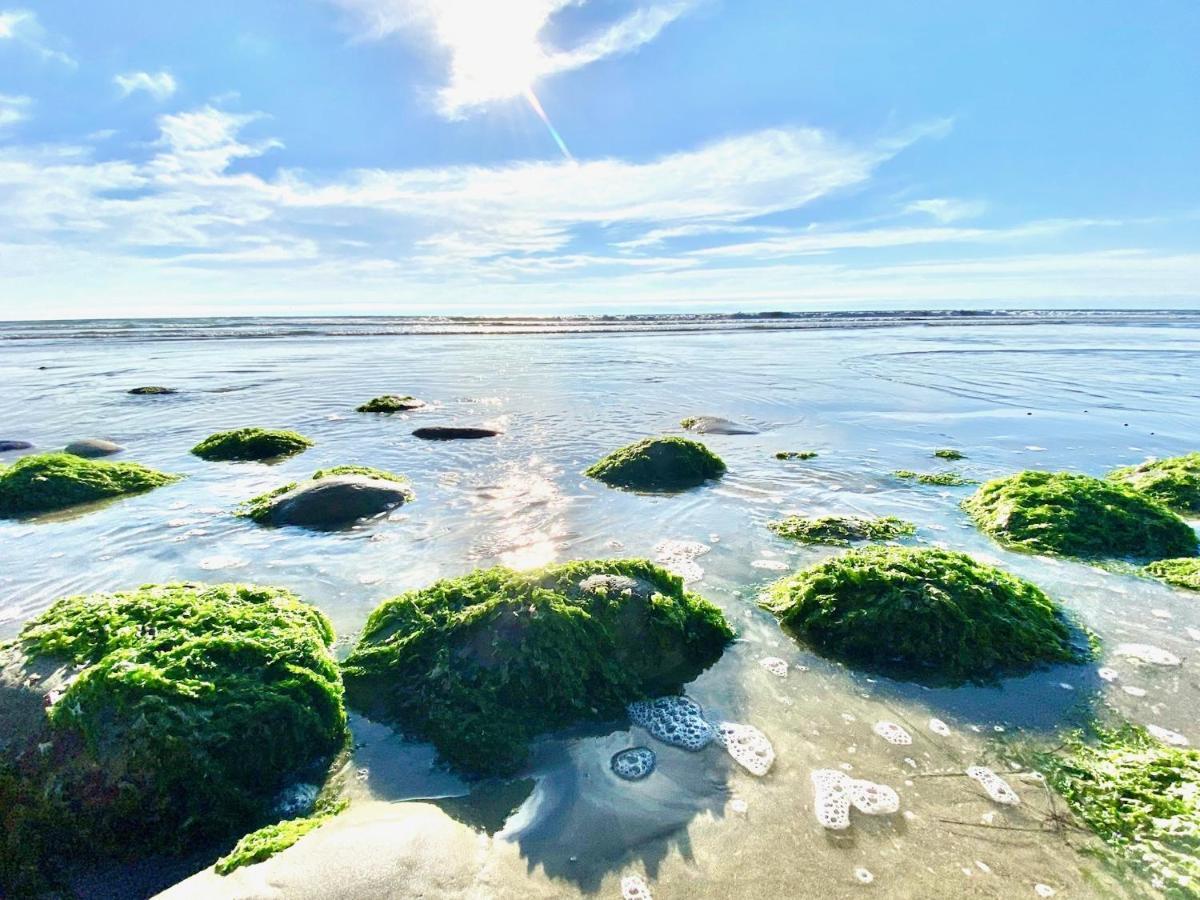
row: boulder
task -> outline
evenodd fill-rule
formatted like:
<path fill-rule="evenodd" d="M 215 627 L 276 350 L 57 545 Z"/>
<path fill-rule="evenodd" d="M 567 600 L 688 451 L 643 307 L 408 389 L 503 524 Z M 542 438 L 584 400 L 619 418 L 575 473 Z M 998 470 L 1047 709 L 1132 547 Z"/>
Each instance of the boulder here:
<path fill-rule="evenodd" d="M 603 458 L 584 471 L 584 475 L 594 478 L 614 487 L 645 491 L 675 491 L 697 486 L 707 480 L 721 476 L 726 470 L 724 462 L 701 443 L 678 437 L 646 438 L 617 450 Z"/>
<path fill-rule="evenodd" d="M 423 401 L 408 395 L 385 395 L 375 398 L 357 407 L 356 411 L 371 413 L 391 413 L 407 411 L 421 408 L 426 405 Z"/>
<path fill-rule="evenodd" d="M 70 443 L 65 447 L 63 452 L 83 458 L 97 458 L 115 454 L 124 450 L 122 446 L 104 439 L 82 439 Z"/>
<path fill-rule="evenodd" d="M 425 440 L 443 440 L 478 439 L 492 437 L 499 435 L 500 431 L 494 429 L 479 427 L 438 426 L 429 426 L 416 429 L 412 432 L 413 436 Z"/>
<path fill-rule="evenodd" d="M 33 444 L 27 441 L 15 440 L 0 440 L 0 452 L 11 452 L 33 448 Z"/>
<path fill-rule="evenodd" d="M 760 433 L 754 427 L 723 418 L 712 416 L 687 417 L 681 421 L 681 427 L 692 432 L 704 434 L 743 435 Z"/>
<path fill-rule="evenodd" d="M 0 516 L 20 515 L 52 511 L 123 495 L 140 493 L 178 480 L 179 476 L 160 472 L 134 463 L 115 463 L 90 460 L 64 453 L 27 455 L 0 470 Z"/>
<path fill-rule="evenodd" d="M 176 389 L 159 386 L 140 386 L 129 390 L 127 394 L 138 396 L 146 396 L 169 395 L 179 393 Z"/>
<path fill-rule="evenodd" d="M 396 482 L 357 475 L 336 475 L 314 480 L 307 481 L 278 496 L 271 502 L 268 522 L 277 526 L 296 526 L 319 530 L 341 528 L 361 519 L 378 516 L 408 501 L 412 493 L 404 486 Z"/>
<path fill-rule="evenodd" d="M 260 461 L 286 458 L 300 453 L 314 445 L 312 440 L 294 431 L 250 427 L 212 434 L 192 448 L 191 453 L 209 461 Z"/>

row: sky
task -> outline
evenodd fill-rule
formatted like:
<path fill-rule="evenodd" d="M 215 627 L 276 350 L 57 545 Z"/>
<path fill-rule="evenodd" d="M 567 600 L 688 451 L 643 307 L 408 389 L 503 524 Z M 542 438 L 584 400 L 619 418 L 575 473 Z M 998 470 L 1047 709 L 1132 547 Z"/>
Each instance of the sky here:
<path fill-rule="evenodd" d="M 1005 4 L 943 0 L 381 0 L 15 0 L 0 0 L 0 319 L 195 315 L 542 314 L 893 308 L 1074 307 L 1200 307 L 1200 5 L 1191 0 L 1010 0 Z"/>

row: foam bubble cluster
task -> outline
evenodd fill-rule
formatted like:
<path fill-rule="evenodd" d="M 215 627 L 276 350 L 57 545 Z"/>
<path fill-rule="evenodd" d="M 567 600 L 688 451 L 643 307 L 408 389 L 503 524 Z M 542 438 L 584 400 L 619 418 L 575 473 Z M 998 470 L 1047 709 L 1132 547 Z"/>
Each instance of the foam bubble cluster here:
<path fill-rule="evenodd" d="M 861 884 L 871 884 L 874 880 L 874 875 L 867 869 L 863 867 L 859 867 L 854 870 L 855 877 Z"/>
<path fill-rule="evenodd" d="M 943 721 L 936 717 L 930 719 L 928 725 L 930 731 L 940 736 L 950 736 L 951 731 L 948 725 Z"/>
<path fill-rule="evenodd" d="M 967 776 L 978 782 L 984 789 L 993 801 L 1005 805 L 1017 805 L 1020 801 L 1019 797 L 1006 781 L 987 767 L 973 766 L 966 770 Z"/>
<path fill-rule="evenodd" d="M 1178 666 L 1182 663 L 1180 658 L 1167 650 L 1150 645 L 1137 643 L 1126 643 L 1118 645 L 1115 651 L 1117 655 L 1133 659 L 1150 664 L 1164 666 Z"/>
<path fill-rule="evenodd" d="M 875 733 L 889 743 L 895 745 L 911 745 L 913 740 L 910 734 L 901 726 L 893 722 L 887 721 L 881 721 L 872 726 Z"/>
<path fill-rule="evenodd" d="M 697 558 L 709 552 L 711 547 L 700 542 L 669 539 L 658 542 L 655 548 L 655 560 L 674 573 L 680 576 L 686 584 L 700 581 L 704 576 L 704 571 L 696 561 Z"/>
<path fill-rule="evenodd" d="M 775 754 L 769 739 L 760 731 L 752 726 L 728 722 L 719 722 L 714 740 L 726 749 L 730 756 L 740 765 L 753 774 L 760 777 L 766 775 L 775 760 Z"/>
<path fill-rule="evenodd" d="M 1189 741 L 1184 735 L 1166 728 L 1157 725 L 1149 724 L 1145 726 L 1147 732 L 1157 739 L 1169 745 L 1180 747 L 1184 747 L 1189 745 Z"/>
<path fill-rule="evenodd" d="M 780 657 L 766 657 L 759 661 L 760 665 L 769 672 L 774 675 L 781 678 L 785 678 L 788 673 L 788 663 Z"/>
<path fill-rule="evenodd" d="M 852 807 L 867 815 L 883 815 L 895 813 L 899 808 L 899 798 L 895 791 L 888 786 L 851 778 L 842 771 L 830 769 L 821 769 L 812 771 L 811 777 L 815 792 L 814 810 L 818 821 L 823 827 L 832 830 L 844 830 L 850 827 L 850 811 Z"/>
<path fill-rule="evenodd" d="M 623 900 L 652 900 L 652 895 L 648 886 L 642 877 L 637 875 L 630 875 L 622 877 L 621 884 L 621 891 Z"/>
<path fill-rule="evenodd" d="M 622 750 L 613 755 L 610 763 L 612 770 L 618 777 L 630 781 L 638 781 L 647 777 L 654 771 L 656 764 L 656 756 L 652 750 L 643 746 L 639 746 Z"/>
<path fill-rule="evenodd" d="M 662 742 L 694 752 L 702 749 L 712 741 L 715 735 L 713 727 L 704 719 L 702 707 L 685 696 L 669 696 L 647 701 L 636 701 L 626 708 L 631 721 L 646 729 L 654 737 Z"/>

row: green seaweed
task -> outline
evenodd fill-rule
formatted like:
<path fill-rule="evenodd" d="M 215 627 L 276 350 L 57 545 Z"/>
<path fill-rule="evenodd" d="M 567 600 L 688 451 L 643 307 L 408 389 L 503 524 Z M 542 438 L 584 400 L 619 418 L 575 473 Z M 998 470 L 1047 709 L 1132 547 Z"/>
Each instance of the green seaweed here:
<path fill-rule="evenodd" d="M 986 483 L 962 504 L 981 530 L 1007 546 L 1030 552 L 1067 555 L 1082 558 L 1110 557 L 1149 560 L 1197 555 L 1197 536 L 1191 527 L 1168 509 L 1124 484 L 1071 473 L 1025 471 Z"/>
<path fill-rule="evenodd" d="M 978 482 L 955 472 L 948 471 L 932 473 L 919 473 L 909 470 L 894 470 L 893 476 L 901 479 L 914 480 L 923 485 L 950 486 L 959 486 L 977 484 Z"/>
<path fill-rule="evenodd" d="M 814 451 L 779 451 L 775 453 L 776 460 L 810 460 L 818 457 L 818 452 Z"/>
<path fill-rule="evenodd" d="M 283 589 L 242 585 L 207 586 L 181 583 L 63 599 L 25 626 L 13 646 L 32 663 L 43 660 L 77 669 L 66 688 L 48 709 L 35 733 L 18 735 L 0 751 L 0 772 L 7 770 L 6 822 L 18 822 L 17 832 L 6 835 L 6 851 L 19 844 L 22 854 L 0 861 L 0 874 L 52 867 L 80 856 L 95 854 L 125 858 L 137 852 L 185 850 L 202 841 L 223 839 L 260 823 L 272 812 L 278 792 L 302 777 L 321 772 L 346 740 L 346 718 L 340 673 L 331 653 L 333 630 L 325 616 Z"/>
<path fill-rule="evenodd" d="M 942 448 L 934 451 L 932 456 L 938 458 L 953 461 L 965 459 L 966 455 L 957 449 L 947 448 Z"/>
<path fill-rule="evenodd" d="M 250 427 L 212 434 L 190 450 L 195 455 L 209 461 L 258 461 L 292 456 L 302 452 L 315 444 L 312 440 L 294 431 Z"/>
<path fill-rule="evenodd" d="M 224 876 L 244 866 L 264 861 L 295 844 L 300 838 L 324 824 L 342 811 L 347 804 L 343 801 L 330 811 L 281 821 L 261 828 L 242 837 L 230 852 L 216 861 L 213 868 L 217 874 Z"/>
<path fill-rule="evenodd" d="M 1002 675 L 1025 672 L 1041 664 L 1082 661 L 1087 654 L 1072 645 L 1070 628 L 1058 606 L 1033 584 L 961 553 L 936 549 L 873 545 L 824 560 L 774 584 L 762 604 L 778 616 L 784 628 L 827 656 L 916 680 L 954 683 L 993 681 Z"/>
<path fill-rule="evenodd" d="M 180 476 L 160 472 L 138 464 L 125 462 L 117 463 L 91 460 L 64 453 L 48 453 L 25 456 L 0 471 L 0 517 L 51 511 L 118 496 L 140 493 L 179 480 Z"/>
<path fill-rule="evenodd" d="M 1173 586 L 1190 590 L 1200 591 L 1200 558 L 1188 558 L 1166 559 L 1153 562 L 1145 566 L 1143 571 Z"/>
<path fill-rule="evenodd" d="M 814 517 L 792 516 L 785 519 L 769 523 L 768 528 L 777 535 L 804 543 L 846 546 L 851 542 L 862 541 L 890 540 L 902 536 L 914 534 L 916 529 L 914 524 L 892 516 L 873 518 L 850 516 L 830 516 Z"/>
<path fill-rule="evenodd" d="M 686 438 L 670 436 L 644 439 L 614 451 L 585 470 L 583 474 L 615 487 L 647 491 L 665 491 L 686 489 L 722 475 L 726 470 L 725 463 L 701 443 Z"/>
<path fill-rule="evenodd" d="M 1200 878 L 1200 751 L 1163 745 L 1138 725 L 1124 724 L 1117 727 L 1093 726 L 1090 735 L 1076 731 L 1056 750 L 1036 755 L 1036 763 L 1052 787 L 1063 797 L 1074 814 L 1108 845 L 1115 861 L 1132 874 L 1149 877 L 1167 896 L 1194 897 Z"/>
<path fill-rule="evenodd" d="M 247 518 L 261 524 L 269 520 L 274 500 L 299 486 L 299 482 L 291 482 L 243 501 L 234 510 L 235 516 Z M 355 475 L 405 484 L 409 482 L 405 476 L 385 470 L 367 466 L 348 464 L 318 470 L 311 476 L 312 480 L 341 475 Z M 409 490 L 409 501 L 414 497 L 413 492 Z"/>
<path fill-rule="evenodd" d="M 355 411 L 367 413 L 392 413 L 412 410 L 424 406 L 423 402 L 409 395 L 384 395 L 375 398 L 357 407 Z"/>
<path fill-rule="evenodd" d="M 528 741 L 541 733 L 578 723 L 616 718 L 632 700 L 678 690 L 719 658 L 733 632 L 718 608 L 684 589 L 680 578 L 644 560 L 577 561 L 521 573 L 502 567 L 481 570 L 385 601 L 369 618 L 360 642 L 342 666 L 350 705 L 368 716 L 395 724 L 416 737 L 431 741 L 450 764 L 469 773 L 505 775 L 514 772 L 526 761 Z"/>
<path fill-rule="evenodd" d="M 1110 472 L 1106 478 L 1126 483 L 1138 491 L 1156 500 L 1175 511 L 1191 514 L 1200 514 L 1200 451 L 1180 456 L 1147 461 L 1137 465 L 1119 468 Z"/>

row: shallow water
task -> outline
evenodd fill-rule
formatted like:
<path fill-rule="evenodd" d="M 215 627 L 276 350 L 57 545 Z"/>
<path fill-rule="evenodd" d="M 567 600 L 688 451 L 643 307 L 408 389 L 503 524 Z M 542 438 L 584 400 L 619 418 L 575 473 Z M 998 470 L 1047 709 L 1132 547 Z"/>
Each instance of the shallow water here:
<path fill-rule="evenodd" d="M 1041 883 L 1066 896 L 1142 896 L 1149 888 L 1121 883 L 1078 849 L 1087 838 L 1042 827 L 1052 803 L 1043 786 L 1012 771 L 1010 744 L 1047 741 L 1097 699 L 1140 723 L 1159 725 L 1200 742 L 1200 604 L 1195 597 L 1134 575 L 1004 551 L 971 528 L 957 504 L 971 489 L 926 487 L 890 478 L 891 469 L 956 470 L 980 479 L 1024 468 L 1066 468 L 1097 474 L 1115 466 L 1196 449 L 1200 393 L 1200 332 L 1193 316 L 1154 319 L 965 324 L 680 333 L 484 335 L 440 334 L 194 338 L 145 334 L 112 342 L 16 326 L 0 357 L 0 439 L 28 439 L 44 450 L 84 437 L 108 437 L 128 448 L 122 457 L 188 476 L 177 484 L 86 512 L 0 523 L 0 640 L 62 595 L 168 580 L 252 580 L 289 587 L 330 614 L 345 645 L 381 599 L 482 565 L 536 566 L 572 558 L 661 555 L 664 541 L 698 542 L 711 549 L 690 559 L 695 589 L 721 606 L 739 631 L 739 641 L 687 691 L 713 718 L 753 724 L 770 737 L 778 757 L 770 775 L 755 779 L 715 747 L 697 754 L 665 747 L 627 723 L 541 741 L 516 813 L 487 827 L 496 850 L 523 858 L 494 895 L 518 895 L 523 878 L 549 880 L 556 891 L 619 896 L 621 875 L 642 873 L 658 898 L 724 896 L 1032 897 Z M 785 636 L 754 600 L 771 579 L 835 551 L 789 544 L 766 530 L 766 522 L 790 512 L 896 514 L 919 524 L 915 541 L 967 551 L 1036 581 L 1101 636 L 1108 655 L 1094 666 L 1056 668 L 990 688 L 926 689 L 852 671 L 816 657 Z M 340 462 L 368 464 L 408 474 L 418 499 L 383 520 L 332 535 L 260 528 L 229 513 L 238 500 Z M 612 491 L 578 473 L 605 452 L 644 435 L 676 431 L 681 417 L 706 413 L 751 423 L 761 434 L 702 438 L 730 464 L 720 483 L 671 497 Z M 437 768 L 432 750 L 358 719 L 352 793 L 386 801 L 461 795 L 469 786 Z M 845 837 L 827 834 L 814 819 L 811 770 L 840 767 L 900 792 L 901 814 L 855 818 Z M 251 424 L 295 428 L 318 442 L 310 451 L 277 465 L 205 463 L 186 451 L 209 432 Z M 612 753 L 637 743 L 655 747 L 660 768 L 644 782 L 621 782 L 607 767 Z M 499 425 L 504 435 L 479 442 L 421 442 L 409 434 L 419 424 Z M 1018 807 L 997 806 L 974 782 L 955 774 L 979 762 L 1004 774 L 1023 800 Z M 356 415 L 355 405 L 381 393 L 412 393 L 432 405 L 406 416 Z M 1156 667 L 1114 655 L 1122 643 L 1152 644 L 1183 658 L 1182 666 Z M 900 723 L 914 736 L 912 746 L 891 746 L 871 730 L 881 719 Z M 146 383 L 179 388 L 178 396 L 134 397 L 124 391 Z M 782 657 L 795 668 L 782 680 L 758 664 L 764 656 Z M 935 447 L 960 447 L 970 458 L 952 465 L 929 457 Z M 776 461 L 781 449 L 819 451 L 812 461 Z M 949 724 L 948 737 L 929 731 L 931 716 Z M 1114 682 L 1097 677 L 1101 665 L 1117 670 Z"/>

